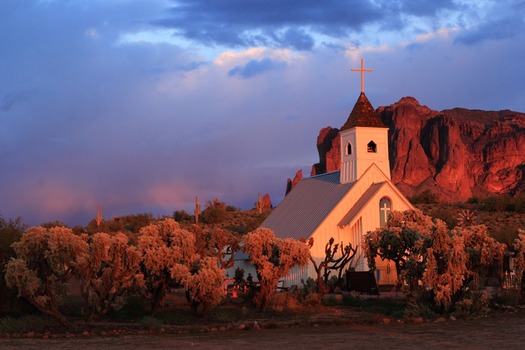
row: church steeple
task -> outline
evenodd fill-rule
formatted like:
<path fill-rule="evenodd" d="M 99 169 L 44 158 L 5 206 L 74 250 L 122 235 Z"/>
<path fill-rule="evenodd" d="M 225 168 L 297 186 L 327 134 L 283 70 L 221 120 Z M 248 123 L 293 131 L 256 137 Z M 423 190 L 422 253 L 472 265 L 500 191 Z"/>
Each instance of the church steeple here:
<path fill-rule="evenodd" d="M 377 127 L 384 128 L 386 127 L 375 110 L 374 109 L 363 91 L 361 93 L 352 110 L 345 124 L 341 127 L 340 132 L 351 128 L 360 127 Z"/>
<path fill-rule="evenodd" d="M 357 181 L 361 176 L 372 164 L 376 164 L 387 177 L 390 178 L 390 173 L 388 147 L 388 127 L 384 125 L 379 116 L 370 103 L 364 92 L 364 73 L 373 71 L 364 67 L 364 62 L 361 58 L 361 69 L 353 69 L 351 70 L 361 72 L 361 93 L 352 110 L 347 120 L 340 130 L 341 146 L 341 161 L 340 182 L 344 184 Z"/>

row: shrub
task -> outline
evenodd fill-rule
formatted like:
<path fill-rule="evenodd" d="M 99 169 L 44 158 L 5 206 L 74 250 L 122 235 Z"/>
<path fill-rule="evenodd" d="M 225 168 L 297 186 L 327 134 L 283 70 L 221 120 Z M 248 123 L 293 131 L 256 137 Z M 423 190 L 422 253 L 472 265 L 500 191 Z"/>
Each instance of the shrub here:
<path fill-rule="evenodd" d="M 184 210 L 178 210 L 180 211 L 175 211 L 173 215 L 173 219 L 178 222 L 191 221 L 192 219 L 192 217 Z"/>
<path fill-rule="evenodd" d="M 0 318 L 0 333 L 14 333 L 37 332 L 43 332 L 49 325 L 49 319 L 40 315 L 26 315 L 16 318 L 12 317 L 8 317 Z"/>
<path fill-rule="evenodd" d="M 202 214 L 202 217 L 205 222 L 209 224 L 215 224 L 220 223 L 224 221 L 226 217 L 227 209 L 226 204 L 220 201 L 217 198 L 213 201 L 208 201 L 205 209 Z"/>
<path fill-rule="evenodd" d="M 417 318 L 421 317 L 424 319 L 429 319 L 437 317 L 438 314 L 434 311 L 432 305 L 427 303 L 419 302 L 409 302 L 406 307 L 404 313 L 404 317 L 409 318 Z"/>
<path fill-rule="evenodd" d="M 267 307 L 278 283 L 279 279 L 287 276 L 289 271 L 296 265 L 303 266 L 307 265 L 310 257 L 309 247 L 303 242 L 291 239 L 282 239 L 276 238 L 272 230 L 265 228 L 259 228 L 254 231 L 247 234 L 245 238 L 244 251 L 249 255 L 252 262 L 256 269 L 260 284 L 260 288 L 255 298 L 256 305 L 262 309 Z"/>
<path fill-rule="evenodd" d="M 434 204 L 439 202 L 438 199 L 437 195 L 432 192 L 432 191 L 428 189 L 414 196 L 410 199 L 411 203 L 416 204 Z"/>

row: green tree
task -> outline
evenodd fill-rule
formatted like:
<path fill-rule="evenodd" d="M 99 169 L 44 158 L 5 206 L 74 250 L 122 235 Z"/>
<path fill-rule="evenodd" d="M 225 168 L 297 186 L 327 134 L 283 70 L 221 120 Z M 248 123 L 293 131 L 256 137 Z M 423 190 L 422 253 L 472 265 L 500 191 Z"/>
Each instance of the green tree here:
<path fill-rule="evenodd" d="M 402 284 L 402 279 L 405 278 L 414 287 L 424 267 L 419 264 L 414 264 L 430 245 L 430 231 L 433 225 L 432 219 L 416 209 L 403 212 L 393 211 L 385 228 L 380 228 L 367 233 L 363 241 L 363 247 L 370 269 L 375 270 L 376 266 L 376 258 L 388 259 L 394 262 L 398 278 L 397 285 L 398 289 Z M 406 268 L 410 265 L 410 269 Z"/>

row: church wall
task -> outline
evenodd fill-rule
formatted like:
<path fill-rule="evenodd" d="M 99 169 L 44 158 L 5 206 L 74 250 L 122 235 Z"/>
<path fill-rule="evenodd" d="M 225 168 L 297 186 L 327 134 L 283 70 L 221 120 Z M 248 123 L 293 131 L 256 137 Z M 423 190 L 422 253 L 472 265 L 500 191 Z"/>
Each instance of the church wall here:
<path fill-rule="evenodd" d="M 357 180 L 356 165 L 356 136 L 355 129 L 350 129 L 341 132 L 340 135 L 341 139 L 340 146 L 341 162 L 340 183 L 348 183 L 353 182 Z M 351 146 L 351 153 L 348 153 L 348 144 L 352 145 Z"/>
<path fill-rule="evenodd" d="M 382 197 L 389 197 L 392 205 L 391 210 L 402 211 L 411 209 L 411 206 L 405 202 L 403 198 L 399 196 L 397 192 L 388 186 L 384 186 L 377 194 L 372 197 L 363 210 L 363 237 L 370 231 L 372 231 L 380 227 L 380 216 L 379 203 Z M 383 285 L 390 285 L 394 284 L 397 277 L 396 275 L 395 266 L 392 262 L 376 259 L 376 272 L 375 274 L 378 284 Z M 364 270 L 369 270 L 366 260 Z"/>
<path fill-rule="evenodd" d="M 357 178 L 359 179 L 372 163 L 375 163 L 390 180 L 389 154 L 388 149 L 388 129 L 384 128 L 361 128 L 356 128 L 355 140 L 356 146 L 356 161 L 355 159 L 356 164 Z M 367 152 L 369 141 L 373 141 L 376 145 L 376 152 Z"/>

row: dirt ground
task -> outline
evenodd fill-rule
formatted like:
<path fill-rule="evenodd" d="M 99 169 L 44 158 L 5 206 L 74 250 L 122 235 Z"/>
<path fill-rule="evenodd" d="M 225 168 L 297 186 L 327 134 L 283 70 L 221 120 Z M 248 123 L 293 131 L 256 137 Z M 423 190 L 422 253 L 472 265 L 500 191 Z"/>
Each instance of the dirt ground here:
<path fill-rule="evenodd" d="M 433 321 L 418 323 L 398 323 L 394 321 L 388 324 L 357 324 L 353 322 L 333 325 L 327 324 L 305 324 L 285 327 L 277 325 L 270 329 L 259 329 L 214 331 L 180 334 L 162 334 L 76 337 L 67 339 L 0 339 L 0 349 L 173 349 L 346 349 L 511 349 L 523 349 L 525 345 L 525 312 L 501 314 L 485 318 L 437 322 Z"/>

